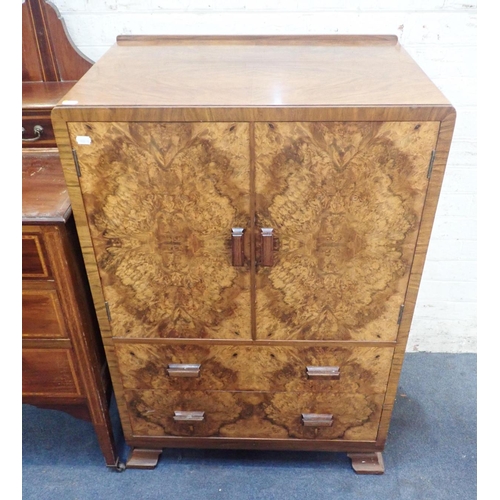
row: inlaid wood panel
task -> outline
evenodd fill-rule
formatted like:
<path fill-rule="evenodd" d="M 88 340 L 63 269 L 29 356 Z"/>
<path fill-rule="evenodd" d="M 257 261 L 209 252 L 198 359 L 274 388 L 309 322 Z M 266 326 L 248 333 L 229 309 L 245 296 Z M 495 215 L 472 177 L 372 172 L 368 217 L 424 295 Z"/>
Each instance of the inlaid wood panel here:
<path fill-rule="evenodd" d="M 60 302 L 56 290 L 30 289 L 25 289 L 22 293 L 22 333 L 23 337 L 43 338 L 65 338 L 68 336 L 66 331 Z"/>
<path fill-rule="evenodd" d="M 250 274 L 247 266 L 233 267 L 231 261 L 231 227 L 249 227 L 249 204 L 250 176 L 248 124 L 220 123 L 70 123 L 69 129 L 81 170 L 80 184 L 104 294 L 110 310 L 112 334 L 119 337 L 195 338 L 250 338 Z"/>
<path fill-rule="evenodd" d="M 252 346 L 202 345 L 181 345 L 135 344 L 115 343 L 123 386 L 127 389 L 160 389 L 190 391 L 196 390 L 329 392 L 333 395 L 359 393 L 369 395 L 385 393 L 394 348 L 346 347 Z M 183 377 L 169 374 L 170 364 L 199 364 L 199 376 Z M 307 367 L 338 367 L 339 379 L 320 378 L 310 378 L 306 371 Z"/>
<path fill-rule="evenodd" d="M 44 245 L 42 236 L 39 231 L 39 234 L 22 233 L 22 277 L 24 278 L 47 279 L 51 277 L 51 271 L 46 258 L 46 251 Z"/>
<path fill-rule="evenodd" d="M 256 298 L 257 337 L 270 339 L 396 340 L 399 309 L 404 300 L 428 182 L 427 171 L 439 128 L 439 122 L 357 122 L 333 123 L 255 123 L 257 226 L 274 228 L 276 240 L 273 267 L 258 267 Z"/>
<path fill-rule="evenodd" d="M 130 390 L 125 392 L 125 396 L 134 436 L 195 436 L 241 438 L 300 439 L 336 439 L 372 441 L 376 439 L 378 424 L 382 409 L 383 395 L 370 395 L 354 394 L 338 396 L 326 393 L 284 393 L 196 391 L 192 392 L 162 391 L 158 390 L 146 391 L 136 391 Z M 328 415 L 331 419 L 331 426 L 303 426 L 302 413 Z M 178 422 L 174 418 L 175 412 L 203 412 L 203 421 Z"/>

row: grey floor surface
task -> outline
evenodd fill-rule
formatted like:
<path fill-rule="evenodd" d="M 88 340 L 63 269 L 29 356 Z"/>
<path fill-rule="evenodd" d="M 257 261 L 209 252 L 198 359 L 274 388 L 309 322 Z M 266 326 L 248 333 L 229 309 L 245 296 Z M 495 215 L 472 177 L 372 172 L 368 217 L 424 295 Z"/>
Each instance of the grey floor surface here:
<path fill-rule="evenodd" d="M 405 360 L 384 457 L 387 472 L 381 476 L 359 476 L 354 473 L 345 453 L 197 450 L 164 450 L 156 470 L 130 470 L 119 473 L 105 467 L 91 424 L 54 410 L 41 410 L 25 404 L 22 410 L 22 498 L 26 500 L 105 500 L 154 499 L 191 500 L 227 499 L 250 500 L 334 500 L 338 499 L 383 500 L 472 500 L 477 498 L 476 479 L 477 448 L 476 401 L 476 354 L 408 353 Z M 118 439 L 122 457 L 127 457 L 128 449 L 119 434 Z M 114 412 L 115 423 L 119 433 L 118 421 Z"/>

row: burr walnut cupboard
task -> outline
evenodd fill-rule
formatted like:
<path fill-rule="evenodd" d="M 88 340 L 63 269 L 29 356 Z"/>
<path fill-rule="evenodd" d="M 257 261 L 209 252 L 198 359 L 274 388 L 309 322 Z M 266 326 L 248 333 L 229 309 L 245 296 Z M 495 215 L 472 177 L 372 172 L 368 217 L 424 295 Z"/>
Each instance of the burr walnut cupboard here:
<path fill-rule="evenodd" d="M 204 37 L 123 36 L 67 94 L 51 113 L 127 442 L 133 448 L 127 467 L 154 467 L 163 447 L 194 447 L 347 451 L 358 473 L 383 473 L 382 456 L 455 119 L 454 109 L 392 36 Z"/>

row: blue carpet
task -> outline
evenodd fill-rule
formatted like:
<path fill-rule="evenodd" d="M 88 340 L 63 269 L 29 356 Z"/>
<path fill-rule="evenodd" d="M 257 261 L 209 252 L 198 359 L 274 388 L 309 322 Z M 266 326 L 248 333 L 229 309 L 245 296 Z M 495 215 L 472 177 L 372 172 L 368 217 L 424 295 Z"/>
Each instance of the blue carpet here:
<path fill-rule="evenodd" d="M 136 499 L 211 500 L 329 500 L 340 499 L 379 500 L 472 500 L 477 498 L 476 397 L 476 354 L 408 353 L 405 360 L 384 457 L 386 472 L 383 476 L 359 476 L 354 473 L 345 453 L 197 450 L 164 450 L 156 470 L 129 470 L 119 473 L 105 467 L 91 424 L 54 410 L 42 410 L 23 404 L 22 492 L 24 500 L 94 500 L 118 498 L 122 500 Z M 128 449 L 120 435 L 118 439 L 123 459 L 128 455 Z M 116 410 L 113 406 L 115 423 L 118 429 Z"/>

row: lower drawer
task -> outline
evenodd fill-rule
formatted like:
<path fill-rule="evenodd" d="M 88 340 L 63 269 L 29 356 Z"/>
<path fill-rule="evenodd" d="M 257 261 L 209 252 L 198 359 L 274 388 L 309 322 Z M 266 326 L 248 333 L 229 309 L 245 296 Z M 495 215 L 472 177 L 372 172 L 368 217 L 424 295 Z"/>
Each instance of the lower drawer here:
<path fill-rule="evenodd" d="M 23 395 L 37 395 L 67 397 L 75 397 L 82 395 L 78 382 L 76 371 L 75 363 L 71 349 L 40 349 L 22 348 L 22 389 Z"/>
<path fill-rule="evenodd" d="M 346 440 L 376 441 L 384 397 L 383 393 L 370 396 L 355 394 L 337 396 L 326 393 L 285 393 L 196 391 L 192 392 L 168 391 L 128 391 L 124 392 L 134 437 L 154 437 L 177 436 L 244 438 Z"/>

